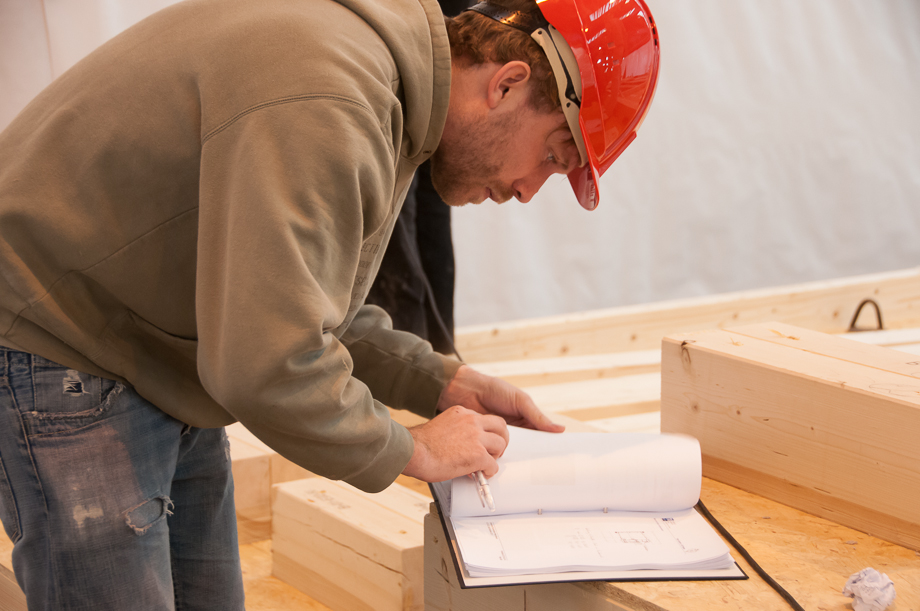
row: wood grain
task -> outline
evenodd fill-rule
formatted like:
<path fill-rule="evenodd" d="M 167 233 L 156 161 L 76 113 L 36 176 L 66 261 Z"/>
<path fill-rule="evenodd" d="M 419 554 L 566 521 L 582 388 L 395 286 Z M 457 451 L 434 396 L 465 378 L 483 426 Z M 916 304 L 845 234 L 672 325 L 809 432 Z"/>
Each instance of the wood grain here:
<path fill-rule="evenodd" d="M 365 609 L 377 611 L 421 611 L 423 600 L 423 531 L 422 522 L 429 502 L 428 498 L 398 484 L 376 494 L 365 493 L 344 483 L 317 478 L 278 484 L 273 489 L 273 522 L 272 544 L 275 557 L 273 574 L 330 607 L 341 611 Z"/>

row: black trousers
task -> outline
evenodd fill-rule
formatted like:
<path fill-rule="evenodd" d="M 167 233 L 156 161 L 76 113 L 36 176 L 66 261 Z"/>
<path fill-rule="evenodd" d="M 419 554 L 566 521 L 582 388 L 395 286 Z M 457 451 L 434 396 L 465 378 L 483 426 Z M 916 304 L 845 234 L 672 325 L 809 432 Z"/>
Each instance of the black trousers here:
<path fill-rule="evenodd" d="M 411 332 L 429 341 L 435 350 L 448 355 L 453 352 L 453 307 L 455 272 L 449 206 L 442 201 L 431 184 L 430 164 L 426 162 L 419 169 L 396 223 L 379 271 L 365 302 L 381 306 L 393 319 L 394 328 Z"/>

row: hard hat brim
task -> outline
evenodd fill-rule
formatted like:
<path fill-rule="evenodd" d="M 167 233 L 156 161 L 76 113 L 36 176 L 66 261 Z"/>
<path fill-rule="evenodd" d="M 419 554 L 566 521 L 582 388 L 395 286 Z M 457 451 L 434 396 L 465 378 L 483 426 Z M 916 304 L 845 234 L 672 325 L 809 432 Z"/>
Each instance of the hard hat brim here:
<path fill-rule="evenodd" d="M 573 170 L 567 174 L 570 184 L 579 203 L 585 210 L 592 211 L 597 207 L 598 201 L 598 194 L 597 185 L 598 177 L 591 162 L 586 164 Z"/>

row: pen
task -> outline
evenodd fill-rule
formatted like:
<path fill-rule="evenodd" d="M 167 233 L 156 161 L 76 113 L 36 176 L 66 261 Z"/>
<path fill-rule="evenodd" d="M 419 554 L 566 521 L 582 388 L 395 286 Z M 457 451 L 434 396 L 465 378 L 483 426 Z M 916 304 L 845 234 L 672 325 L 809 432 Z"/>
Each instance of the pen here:
<path fill-rule="evenodd" d="M 495 511 L 494 501 L 487 481 L 482 471 L 477 471 L 476 475 L 478 482 L 479 493 L 481 501 L 483 501 L 484 506 L 487 505 L 491 512 Z"/>

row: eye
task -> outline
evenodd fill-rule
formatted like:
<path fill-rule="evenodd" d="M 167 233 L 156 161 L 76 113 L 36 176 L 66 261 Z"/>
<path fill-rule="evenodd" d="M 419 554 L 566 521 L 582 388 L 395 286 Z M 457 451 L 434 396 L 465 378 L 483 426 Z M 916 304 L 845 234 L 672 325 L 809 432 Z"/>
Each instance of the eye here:
<path fill-rule="evenodd" d="M 556 171 L 564 171 L 566 164 L 558 157 L 553 152 L 549 152 L 546 158 L 546 161 L 548 164 L 556 166 Z"/>

